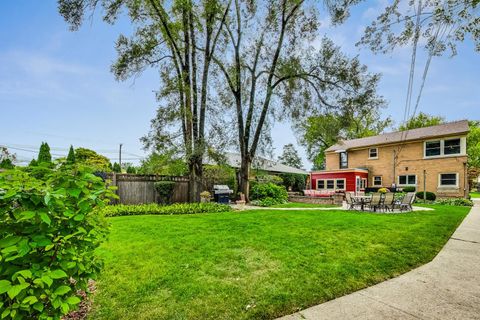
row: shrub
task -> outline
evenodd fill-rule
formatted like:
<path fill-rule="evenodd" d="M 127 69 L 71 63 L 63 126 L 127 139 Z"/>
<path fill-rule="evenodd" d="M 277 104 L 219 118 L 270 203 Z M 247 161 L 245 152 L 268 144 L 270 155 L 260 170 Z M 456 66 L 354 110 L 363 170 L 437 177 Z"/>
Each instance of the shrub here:
<path fill-rule="evenodd" d="M 426 191 L 428 192 L 425 193 L 426 194 L 426 198 L 425 200 L 431 201 L 435 201 L 436 197 L 435 193 Z M 424 192 L 422 191 L 420 191 L 416 193 L 416 197 L 423 200 L 424 199 Z"/>
<path fill-rule="evenodd" d="M 305 189 L 306 183 L 306 175 L 301 174 L 285 173 L 286 174 L 281 174 L 280 176 L 283 180 L 283 184 L 288 191 L 291 188 L 292 191 L 302 191 Z"/>
<path fill-rule="evenodd" d="M 52 162 L 52 158 L 50 152 L 50 148 L 47 142 L 42 142 L 39 152 L 37 161 L 39 164 L 42 163 L 50 163 Z"/>
<path fill-rule="evenodd" d="M 187 214 L 210 213 L 227 212 L 232 210 L 230 206 L 216 203 L 185 203 L 183 204 L 177 203 L 170 205 L 149 204 L 137 205 L 116 205 L 108 206 L 103 209 L 102 210 L 105 216 L 109 217 L 131 215 L 168 215 Z"/>
<path fill-rule="evenodd" d="M 75 154 L 75 150 L 74 152 L 73 146 L 70 146 L 70 147 L 66 160 L 67 164 L 74 164 L 76 161 Z"/>
<path fill-rule="evenodd" d="M 121 173 L 122 172 L 121 167 L 117 162 L 115 162 L 112 167 L 113 172 L 117 173 Z"/>
<path fill-rule="evenodd" d="M 208 191 L 204 191 L 200 193 L 201 200 L 202 198 L 203 200 L 204 201 L 210 201 L 211 197 L 211 193 Z"/>
<path fill-rule="evenodd" d="M 407 193 L 408 192 L 414 192 L 416 191 L 416 187 L 414 186 L 405 186 L 407 187 L 403 187 L 402 190 L 402 191 Z"/>
<path fill-rule="evenodd" d="M 288 198 L 288 195 L 285 188 L 283 186 L 279 186 L 272 183 L 268 183 L 266 184 L 257 184 L 252 188 L 250 196 L 250 200 L 260 200 L 260 201 L 264 200 L 268 202 L 272 202 L 272 204 L 279 204 L 287 202 Z"/>
<path fill-rule="evenodd" d="M 444 205 L 461 206 L 473 206 L 473 202 L 470 200 L 463 198 L 453 198 L 449 199 L 441 199 L 436 202 L 438 204 Z"/>
<path fill-rule="evenodd" d="M 257 182 L 261 184 L 266 184 L 271 183 L 277 185 L 283 185 L 283 180 L 280 176 L 274 175 L 262 174 L 264 175 L 258 175 L 256 178 Z"/>
<path fill-rule="evenodd" d="M 154 184 L 154 186 L 160 197 L 160 201 L 161 203 L 166 204 L 171 203 L 172 198 L 175 185 L 175 182 L 171 181 L 159 181 Z"/>
<path fill-rule="evenodd" d="M 105 205 L 106 198 L 115 196 L 101 179 L 92 174 L 91 169 L 60 166 L 57 170 L 43 167 L 16 169 L 0 173 L 0 262 L 0 313 L 2 318 L 13 319 L 58 319 L 76 307 L 80 300 L 77 294 L 77 290 L 87 291 L 87 281 L 95 276 L 101 266 L 101 261 L 94 255 L 94 251 L 105 238 L 108 231 L 106 221 L 99 213 L 97 209 Z"/>
<path fill-rule="evenodd" d="M 377 192 L 382 193 L 386 193 L 390 192 L 390 190 L 384 187 L 377 190 L 379 191 Z"/>

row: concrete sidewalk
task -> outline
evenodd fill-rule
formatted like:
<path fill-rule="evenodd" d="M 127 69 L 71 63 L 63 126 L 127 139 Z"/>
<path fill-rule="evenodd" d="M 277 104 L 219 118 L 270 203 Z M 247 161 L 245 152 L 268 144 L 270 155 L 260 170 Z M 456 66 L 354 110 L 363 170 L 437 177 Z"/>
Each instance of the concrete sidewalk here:
<path fill-rule="evenodd" d="M 356 292 L 282 318 L 282 320 L 321 319 L 480 319 L 480 201 L 476 201 L 475 205 L 459 227 L 436 257 L 429 263 L 398 277 Z"/>

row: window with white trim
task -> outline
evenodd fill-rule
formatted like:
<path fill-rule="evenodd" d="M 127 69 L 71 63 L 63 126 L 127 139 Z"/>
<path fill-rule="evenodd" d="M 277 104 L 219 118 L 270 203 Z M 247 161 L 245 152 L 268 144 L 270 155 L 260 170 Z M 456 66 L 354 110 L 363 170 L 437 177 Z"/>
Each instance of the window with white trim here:
<path fill-rule="evenodd" d="M 373 186 L 382 186 L 382 176 L 374 176 L 373 179 Z"/>
<path fill-rule="evenodd" d="M 342 169 L 348 168 L 348 156 L 347 152 L 340 152 L 339 155 L 339 168 Z"/>
<path fill-rule="evenodd" d="M 326 189 L 335 189 L 335 180 L 326 180 Z"/>
<path fill-rule="evenodd" d="M 462 155 L 462 138 L 453 138 L 449 139 L 430 141 L 426 141 L 424 145 L 424 158 L 435 157 L 447 156 L 454 155 Z"/>
<path fill-rule="evenodd" d="M 415 185 L 416 185 L 416 175 L 399 175 L 398 178 L 398 185 L 402 186 Z"/>
<path fill-rule="evenodd" d="M 439 186 L 442 187 L 458 187 L 458 174 L 456 173 L 445 173 L 439 175 Z"/>
<path fill-rule="evenodd" d="M 460 138 L 456 138 L 458 139 L 454 139 L 444 140 L 444 149 L 443 147 L 444 153 L 445 155 L 458 154 L 462 153 L 461 152 L 461 142 Z"/>
<path fill-rule="evenodd" d="M 369 151 L 369 159 L 377 159 L 378 157 L 378 148 L 370 148 Z"/>
<path fill-rule="evenodd" d="M 362 178 L 361 180 L 360 189 L 365 189 L 367 184 L 367 180 L 366 178 Z"/>
<path fill-rule="evenodd" d="M 317 180 L 317 189 L 325 189 L 325 180 Z"/>
<path fill-rule="evenodd" d="M 339 190 L 345 190 L 345 179 L 337 179 L 336 182 L 336 189 Z"/>

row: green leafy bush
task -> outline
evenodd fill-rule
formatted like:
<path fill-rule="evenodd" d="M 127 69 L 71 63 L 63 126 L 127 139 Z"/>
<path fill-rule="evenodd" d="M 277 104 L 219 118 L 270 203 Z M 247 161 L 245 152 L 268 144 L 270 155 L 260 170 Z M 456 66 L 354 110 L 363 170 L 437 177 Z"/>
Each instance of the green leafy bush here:
<path fill-rule="evenodd" d="M 109 217 L 131 215 L 169 215 L 186 214 L 209 213 L 227 212 L 232 210 L 230 206 L 216 203 L 185 203 L 183 204 L 178 203 L 170 205 L 149 204 L 137 205 L 114 205 L 105 207 L 102 211 L 105 216 Z"/>
<path fill-rule="evenodd" d="M 301 191 L 305 190 L 306 185 L 306 181 L 307 175 L 301 174 L 287 173 L 283 173 L 285 174 L 280 174 L 280 176 L 283 180 L 283 184 L 288 191 L 291 188 L 292 191 Z"/>
<path fill-rule="evenodd" d="M 164 204 L 172 203 L 171 202 L 175 185 L 175 182 L 171 181 L 159 181 L 154 184 L 154 186 L 160 197 L 160 202 Z"/>
<path fill-rule="evenodd" d="M 87 281 L 95 276 L 101 266 L 101 261 L 94 255 L 94 251 L 106 237 L 108 230 L 108 225 L 97 209 L 104 206 L 107 198 L 114 196 L 113 192 L 107 187 L 101 178 L 97 177 L 87 168 L 75 168 L 68 166 L 58 166 L 58 170 L 44 167 L 16 169 L 0 173 L 0 313 L 2 319 L 58 319 L 76 307 L 80 300 L 77 294 L 77 290 L 87 291 Z"/>
<path fill-rule="evenodd" d="M 285 187 L 276 185 L 272 183 L 267 183 L 265 184 L 257 184 L 252 187 L 250 195 L 250 200 L 255 200 L 264 201 L 272 204 L 279 204 L 286 203 L 288 199 L 288 195 Z"/>
<path fill-rule="evenodd" d="M 402 191 L 406 193 L 410 192 L 414 192 L 416 191 L 416 187 L 414 186 L 405 186 L 407 187 L 403 187 L 402 190 Z"/>
<path fill-rule="evenodd" d="M 444 205 L 461 206 L 473 206 L 473 202 L 470 200 L 463 198 L 453 198 L 449 199 L 441 199 L 436 202 L 438 204 Z"/>
<path fill-rule="evenodd" d="M 428 192 L 428 190 L 425 194 L 426 194 L 426 200 L 431 201 L 435 201 L 436 199 L 436 194 L 432 192 Z M 424 192 L 422 191 L 420 191 L 416 193 L 416 197 L 423 200 L 424 199 Z"/>

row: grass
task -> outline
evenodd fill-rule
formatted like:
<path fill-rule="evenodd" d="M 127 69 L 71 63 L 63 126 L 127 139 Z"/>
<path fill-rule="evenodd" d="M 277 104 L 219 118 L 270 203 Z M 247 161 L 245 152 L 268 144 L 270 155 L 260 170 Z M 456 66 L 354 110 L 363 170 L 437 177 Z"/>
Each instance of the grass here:
<path fill-rule="evenodd" d="M 437 254 L 470 209 L 463 207 L 436 206 L 436 210 L 394 215 L 346 212 L 337 210 L 319 211 L 301 211 L 255 210 L 237 213 L 166 216 L 130 216 L 110 218 L 112 229 L 109 241 L 102 246 L 99 252 L 106 260 L 105 268 L 97 283 L 97 291 L 90 319 L 272 319 L 349 293 L 398 275 L 429 261 Z"/>
<path fill-rule="evenodd" d="M 326 207 L 331 208 L 338 207 L 337 205 L 329 204 L 319 204 L 305 203 L 301 203 L 287 202 L 289 203 L 274 205 L 269 208 L 328 208 Z"/>
<path fill-rule="evenodd" d="M 470 192 L 470 197 L 473 198 L 480 198 L 480 192 Z"/>

